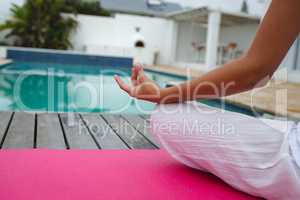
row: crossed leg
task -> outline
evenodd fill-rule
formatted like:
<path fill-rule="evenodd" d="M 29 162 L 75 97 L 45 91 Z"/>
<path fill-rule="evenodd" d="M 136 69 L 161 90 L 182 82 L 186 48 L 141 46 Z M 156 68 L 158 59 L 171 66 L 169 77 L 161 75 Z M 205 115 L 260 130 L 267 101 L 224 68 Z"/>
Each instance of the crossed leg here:
<path fill-rule="evenodd" d="M 300 195 L 300 178 L 299 173 L 300 169 L 296 166 L 291 152 L 288 138 L 294 124 L 293 122 L 282 121 L 264 120 L 237 113 L 222 110 L 213 108 L 199 104 L 191 103 L 184 104 L 160 105 L 151 117 L 151 132 L 168 152 L 176 159 L 184 164 L 197 169 L 207 171 L 219 177 L 229 184 L 238 189 L 253 195 L 263 197 L 269 199 L 298 199 Z"/>

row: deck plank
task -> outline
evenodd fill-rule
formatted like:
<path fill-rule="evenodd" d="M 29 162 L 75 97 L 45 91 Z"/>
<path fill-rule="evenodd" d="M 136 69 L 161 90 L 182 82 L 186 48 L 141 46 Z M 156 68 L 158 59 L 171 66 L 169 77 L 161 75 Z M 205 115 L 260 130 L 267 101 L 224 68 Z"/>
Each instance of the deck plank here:
<path fill-rule="evenodd" d="M 158 147 L 157 143 L 147 130 L 148 121 L 137 115 L 110 115 L 90 114 L 68 113 L 61 114 L 53 113 L 49 114 L 43 113 L 39 114 L 19 112 L 14 113 L 10 112 L 0 112 L 0 142 L 3 137 L 2 144 L 2 148 L 35 148 L 64 149 L 68 148 L 75 149 L 133 149 L 153 149 Z"/>
<path fill-rule="evenodd" d="M 90 131 L 95 137 L 100 145 L 101 149 L 128 149 L 128 147 L 112 129 L 99 115 L 93 114 L 82 114 L 82 117 L 88 127 Z"/>
<path fill-rule="evenodd" d="M 150 133 L 149 131 L 149 127 L 150 123 L 146 120 L 140 117 L 141 116 L 126 114 L 127 115 L 122 114 L 124 115 L 120 115 L 129 123 L 141 134 L 145 137 L 153 144 L 158 148 L 159 148 L 159 144 L 155 139 Z"/>
<path fill-rule="evenodd" d="M 41 148 L 60 149 L 66 149 L 67 147 L 65 143 L 63 134 L 61 126 L 59 120 L 58 115 L 53 113 L 54 114 L 38 114 L 37 123 L 37 148 Z"/>
<path fill-rule="evenodd" d="M 7 135 L 5 139 L 3 144 L 3 148 L 33 148 L 34 144 L 34 135 L 35 119 L 35 115 L 31 113 L 16 112 L 7 133 Z"/>
<path fill-rule="evenodd" d="M 101 115 L 110 125 L 114 130 L 127 144 L 130 148 L 135 149 L 152 149 L 157 148 L 152 144 L 144 137 L 133 127 L 125 120 L 121 117 L 118 115 L 108 115 L 104 114 L 106 115 Z"/>
<path fill-rule="evenodd" d="M 0 112 L 0 142 L 1 142 L 4 136 L 10 120 L 12 113 L 10 112 Z"/>
<path fill-rule="evenodd" d="M 97 145 L 90 134 L 88 130 L 82 122 L 78 113 L 63 113 L 65 114 L 60 114 L 60 116 L 64 131 L 69 145 L 70 149 L 99 149 Z"/>

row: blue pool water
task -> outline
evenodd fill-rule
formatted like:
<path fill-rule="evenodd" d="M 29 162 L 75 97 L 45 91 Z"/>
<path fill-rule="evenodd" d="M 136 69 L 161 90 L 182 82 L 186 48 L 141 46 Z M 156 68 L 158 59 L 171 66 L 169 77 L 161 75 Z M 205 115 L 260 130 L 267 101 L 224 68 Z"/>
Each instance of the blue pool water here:
<path fill-rule="evenodd" d="M 122 67 L 83 65 L 36 62 L 27 62 L 19 61 L 5 66 L 0 69 L 0 110 L 15 111 L 60 112 L 90 112 L 113 113 L 118 114 L 122 113 L 133 114 L 148 114 L 155 109 L 155 104 L 134 99 L 130 97 L 119 89 L 113 78 L 115 74 L 120 75 L 126 82 L 130 82 L 130 67 Z M 162 87 L 166 86 L 167 82 L 172 81 L 184 81 L 185 77 L 147 71 L 147 75 Z M 251 110 L 216 100 L 206 100 L 201 102 L 208 105 L 250 115 L 254 115 Z"/>
<path fill-rule="evenodd" d="M 0 110 L 42 111 L 57 112 L 95 112 L 118 113 L 148 113 L 154 109 L 155 105 L 151 103 L 134 99 L 130 97 L 119 89 L 113 78 L 114 74 L 118 74 L 129 83 L 130 75 L 130 68 L 119 68 L 101 66 L 85 65 L 78 65 L 58 64 L 31 62 L 15 62 L 0 69 Z M 152 72 L 147 72 L 148 76 L 164 87 L 166 82 L 177 80 L 183 80 L 183 78 L 174 76 L 169 76 Z"/>

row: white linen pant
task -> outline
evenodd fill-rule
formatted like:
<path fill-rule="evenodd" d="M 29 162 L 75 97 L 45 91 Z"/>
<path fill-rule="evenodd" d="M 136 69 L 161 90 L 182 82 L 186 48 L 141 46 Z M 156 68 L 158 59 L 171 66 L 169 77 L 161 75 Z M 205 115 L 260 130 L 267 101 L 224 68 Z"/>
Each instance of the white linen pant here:
<path fill-rule="evenodd" d="M 264 120 L 237 113 L 231 112 L 209 107 L 198 103 L 191 102 L 183 104 L 159 105 L 156 110 L 152 115 L 150 120 L 152 133 L 166 150 L 176 159 L 184 164 L 197 169 L 207 171 L 217 176 L 232 186 L 240 190 L 255 196 L 263 197 L 272 200 L 286 200 L 291 199 L 296 200 L 300 200 L 300 177 L 299 154 L 300 142 L 295 123 L 286 121 Z"/>

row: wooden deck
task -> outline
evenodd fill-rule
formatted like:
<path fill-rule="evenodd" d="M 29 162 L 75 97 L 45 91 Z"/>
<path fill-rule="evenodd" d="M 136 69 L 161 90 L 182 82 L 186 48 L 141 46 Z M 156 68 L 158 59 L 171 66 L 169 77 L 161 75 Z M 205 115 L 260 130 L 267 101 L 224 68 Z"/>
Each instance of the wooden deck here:
<path fill-rule="evenodd" d="M 52 149 L 153 149 L 160 148 L 148 131 L 148 116 L 130 115 L 111 115 L 91 114 L 69 113 L 40 113 L 6 112 L 0 112 L 0 137 L 1 141 L 0 146 L 1 149 L 45 148 Z"/>

